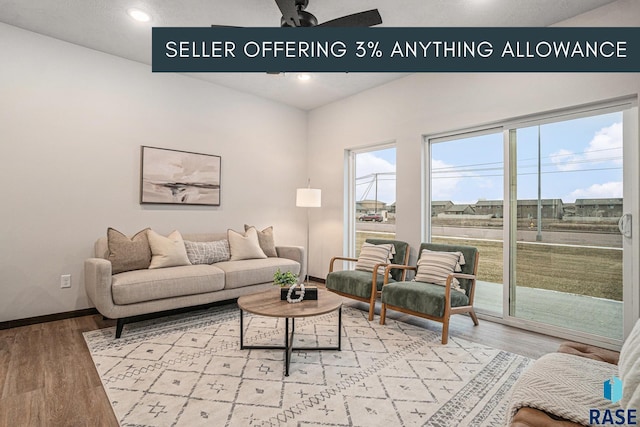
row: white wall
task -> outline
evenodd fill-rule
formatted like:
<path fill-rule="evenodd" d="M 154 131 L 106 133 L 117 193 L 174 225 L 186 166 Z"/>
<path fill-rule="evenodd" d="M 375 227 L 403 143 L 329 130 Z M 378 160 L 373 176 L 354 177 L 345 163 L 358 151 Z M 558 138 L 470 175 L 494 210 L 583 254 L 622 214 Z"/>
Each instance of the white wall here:
<path fill-rule="evenodd" d="M 295 207 L 295 188 L 306 184 L 306 112 L 177 74 L 152 74 L 150 67 L 8 26 L 0 23 L 0 160 L 0 236 L 0 322 L 91 307 L 83 286 L 83 260 L 93 254 L 93 242 L 111 226 L 129 234 L 149 226 L 164 234 L 176 229 L 185 232 L 225 231 L 229 228 L 242 229 L 244 222 L 262 227 L 274 224 L 276 244 L 305 244 L 306 218 L 303 210 Z M 222 156 L 222 199 L 220 207 L 191 207 L 143 206 L 139 204 L 140 145 L 179 149 Z M 72 289 L 60 289 L 60 274 L 72 274 Z"/>
<path fill-rule="evenodd" d="M 408 241 L 415 250 L 422 240 L 421 213 L 422 188 L 421 183 L 422 136 L 467 128 L 525 115 L 640 93 L 640 74 L 595 74 L 591 73 L 557 74 L 459 74 L 415 74 L 318 109 L 309 113 L 308 132 L 310 178 L 323 192 L 323 207 L 312 215 L 310 274 L 319 277 L 326 277 L 330 257 L 344 253 L 343 242 L 344 222 L 344 150 L 392 141 L 397 143 L 397 239 Z M 568 26 L 592 25 L 619 26 L 640 24 L 640 2 L 623 0 L 563 23 Z"/>

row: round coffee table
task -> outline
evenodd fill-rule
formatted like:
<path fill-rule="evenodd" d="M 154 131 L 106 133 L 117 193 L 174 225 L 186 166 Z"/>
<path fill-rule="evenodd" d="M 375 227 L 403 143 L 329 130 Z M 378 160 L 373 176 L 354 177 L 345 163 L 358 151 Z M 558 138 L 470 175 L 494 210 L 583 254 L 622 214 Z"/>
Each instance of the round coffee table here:
<path fill-rule="evenodd" d="M 318 289 L 318 300 L 304 300 L 298 303 L 289 303 L 280 299 L 280 288 L 274 286 L 274 289 L 253 294 L 241 296 L 237 301 L 240 311 L 240 349 L 272 349 L 285 350 L 285 376 L 288 376 L 292 350 L 341 350 L 341 316 L 342 298 L 335 294 L 324 289 Z M 338 310 L 338 344 L 334 347 L 293 347 L 293 343 L 295 328 L 295 319 L 315 316 L 329 313 Z M 243 319 L 245 311 L 256 315 L 281 318 L 285 318 L 285 341 L 284 346 L 244 345 L 244 330 Z M 288 327 L 291 321 L 291 328 Z"/>

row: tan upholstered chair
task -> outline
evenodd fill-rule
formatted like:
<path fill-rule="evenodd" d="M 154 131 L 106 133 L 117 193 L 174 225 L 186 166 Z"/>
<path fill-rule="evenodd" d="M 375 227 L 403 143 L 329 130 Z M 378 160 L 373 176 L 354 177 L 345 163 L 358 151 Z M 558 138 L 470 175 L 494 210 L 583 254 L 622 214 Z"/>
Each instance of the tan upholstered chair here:
<path fill-rule="evenodd" d="M 466 262 L 461 266 L 462 272 L 450 272 L 446 278 L 446 282 L 444 286 L 438 284 L 416 281 L 388 281 L 385 276 L 381 297 L 382 305 L 380 317 L 380 324 L 385 324 L 386 310 L 390 309 L 443 323 L 442 336 L 442 343 L 447 345 L 448 337 L 449 322 L 451 314 L 468 313 L 477 327 L 478 320 L 473 308 L 473 304 L 479 255 L 477 248 L 469 246 L 422 243 L 418 255 L 419 259 L 424 249 L 437 252 L 462 252 Z M 399 269 L 417 271 L 417 267 L 409 266 L 389 265 L 385 270 Z M 451 289 L 453 278 L 457 278 L 460 283 L 460 287 L 464 292 Z"/>
<path fill-rule="evenodd" d="M 330 262 L 329 271 L 326 280 L 326 288 L 331 291 L 345 297 L 351 298 L 362 302 L 369 303 L 369 321 L 373 320 L 374 316 L 375 302 L 381 291 L 384 277 L 383 275 L 384 269 L 390 263 L 381 263 L 374 266 L 373 272 L 362 271 L 358 270 L 346 270 L 334 271 L 334 262 L 339 260 L 356 262 L 357 258 L 344 257 L 338 256 L 332 258 Z M 367 239 L 366 242 L 373 244 L 393 244 L 395 248 L 395 254 L 391 262 L 393 264 L 402 265 L 406 265 L 408 261 L 410 249 L 408 243 L 396 240 L 378 239 Z M 392 282 L 405 279 L 406 271 L 399 269 L 390 269 L 387 281 Z"/>

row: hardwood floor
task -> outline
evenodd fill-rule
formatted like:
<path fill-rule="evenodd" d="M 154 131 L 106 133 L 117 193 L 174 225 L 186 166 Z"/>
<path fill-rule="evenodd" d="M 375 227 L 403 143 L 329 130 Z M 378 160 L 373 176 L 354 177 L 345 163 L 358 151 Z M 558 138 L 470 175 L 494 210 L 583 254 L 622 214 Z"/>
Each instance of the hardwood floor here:
<path fill-rule="evenodd" d="M 15 328 L 0 331 L 0 426 L 119 426 L 86 347 L 82 332 L 114 326 L 116 321 L 105 320 L 99 315 L 86 316 Z M 478 327 L 474 327 L 469 317 L 458 315 L 452 317 L 449 336 L 458 337 L 534 358 L 556 350 L 562 340 L 482 320 Z M 388 318 L 399 319 L 437 332 L 441 332 L 441 324 L 389 311 Z M 368 307 L 358 302 L 345 299 L 345 304 L 367 311 Z M 379 307 L 374 321 L 379 321 Z"/>

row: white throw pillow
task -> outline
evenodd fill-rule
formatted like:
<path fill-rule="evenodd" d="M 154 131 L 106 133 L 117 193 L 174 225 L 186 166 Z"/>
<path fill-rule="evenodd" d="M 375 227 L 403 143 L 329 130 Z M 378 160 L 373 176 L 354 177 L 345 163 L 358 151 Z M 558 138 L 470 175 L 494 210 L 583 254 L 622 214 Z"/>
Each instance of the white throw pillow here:
<path fill-rule="evenodd" d="M 389 264 L 393 258 L 395 251 L 395 246 L 392 244 L 381 244 L 377 245 L 366 242 L 364 242 L 357 262 L 355 268 L 357 270 L 372 272 L 375 265 L 378 264 Z M 378 268 L 377 273 L 380 274 L 384 274 L 384 268 Z"/>
<path fill-rule="evenodd" d="M 260 247 L 258 238 L 257 231 L 253 226 L 246 231 L 246 234 L 240 233 L 230 229 L 228 231 L 228 239 L 230 248 L 231 256 L 230 260 L 233 261 L 248 259 L 253 259 L 268 258 Z"/>
<path fill-rule="evenodd" d="M 417 272 L 414 280 L 421 282 L 431 283 L 443 286 L 446 285 L 447 278 L 452 272 L 461 272 L 461 265 L 465 265 L 465 260 L 462 252 L 448 252 L 430 251 L 424 248 L 421 253 L 420 258 L 417 264 Z M 456 278 L 452 278 L 451 284 L 452 289 L 465 293 L 465 291 L 459 286 L 459 282 Z"/>
<path fill-rule="evenodd" d="M 187 255 L 182 236 L 176 229 L 169 236 L 165 237 L 152 230 L 148 230 L 148 236 L 149 244 L 151 249 L 152 257 L 149 269 L 153 269 L 176 266 L 191 265 Z"/>

